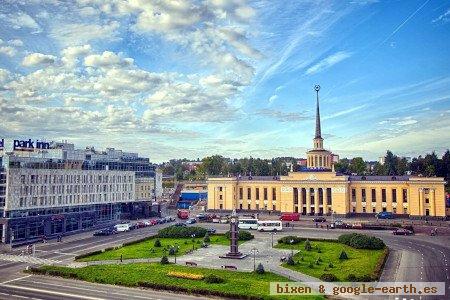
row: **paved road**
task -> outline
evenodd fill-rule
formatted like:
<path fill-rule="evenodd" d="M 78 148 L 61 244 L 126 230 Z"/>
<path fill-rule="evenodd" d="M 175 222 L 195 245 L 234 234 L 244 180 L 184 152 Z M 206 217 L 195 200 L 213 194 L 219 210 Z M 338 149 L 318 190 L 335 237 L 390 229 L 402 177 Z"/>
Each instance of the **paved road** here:
<path fill-rule="evenodd" d="M 13 256 L 8 259 L 0 256 L 0 299 L 22 299 L 28 297 L 39 299 L 123 299 L 124 292 L 131 299 L 174 299 L 193 299 L 197 297 L 174 295 L 166 292 L 144 291 L 149 295 L 142 296 L 143 291 L 121 287 L 112 287 L 69 280 L 36 276 L 26 277 L 22 271 L 25 267 L 37 263 L 19 256 L 22 248 L 14 249 Z M 368 233 L 381 237 L 392 250 L 381 279 L 383 281 L 445 281 L 448 289 L 450 285 L 450 236 L 432 236 L 420 235 L 404 237 L 391 235 L 390 232 L 372 231 Z M 45 244 L 38 244 L 36 248 L 36 258 L 53 261 L 57 264 L 65 264 L 72 261 L 76 255 L 118 245 L 128 241 L 135 240 L 155 233 L 168 223 L 116 235 L 104 237 L 93 237 L 91 232 L 65 238 L 61 244 L 51 241 Z M 313 238 L 335 238 L 350 230 L 331 230 L 311 228 L 298 228 L 288 229 L 282 233 L 277 234 L 275 238 L 290 234 Z M 210 224 L 206 226 L 215 228 L 220 232 L 226 231 L 229 227 L 225 224 Z M 269 233 L 255 233 L 258 237 L 272 239 Z M 257 260 L 259 259 L 264 263 L 263 258 L 257 256 Z M 419 299 L 411 296 L 407 299 Z"/>

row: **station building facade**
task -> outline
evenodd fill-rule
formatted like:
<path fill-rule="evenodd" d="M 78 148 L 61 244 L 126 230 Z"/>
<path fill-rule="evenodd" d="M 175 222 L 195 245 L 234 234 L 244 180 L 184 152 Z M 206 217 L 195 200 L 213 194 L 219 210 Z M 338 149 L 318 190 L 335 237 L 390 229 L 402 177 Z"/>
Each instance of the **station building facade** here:
<path fill-rule="evenodd" d="M 433 177 L 403 176 L 356 176 L 339 174 L 333 170 L 333 155 L 330 151 L 323 148 L 323 140 L 321 133 L 318 91 L 321 88 L 317 86 L 316 128 L 313 143 L 313 149 L 307 152 L 307 168 L 297 172 L 291 172 L 284 176 L 252 176 L 212 177 L 208 178 L 208 210 L 223 211 L 261 211 L 296 212 L 305 215 L 333 215 L 341 216 L 374 214 L 385 211 L 397 215 L 418 218 L 428 217 L 433 218 L 442 218 L 446 217 L 444 178 Z"/>

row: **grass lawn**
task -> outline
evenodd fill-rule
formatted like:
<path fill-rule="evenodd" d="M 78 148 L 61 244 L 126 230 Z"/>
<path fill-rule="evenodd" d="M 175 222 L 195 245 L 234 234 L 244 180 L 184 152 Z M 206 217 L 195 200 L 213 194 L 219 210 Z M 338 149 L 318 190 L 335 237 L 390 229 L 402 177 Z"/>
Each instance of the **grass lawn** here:
<path fill-rule="evenodd" d="M 166 249 L 165 255 L 169 256 L 168 249 L 178 244 L 179 249 L 176 256 L 184 255 L 189 250 L 193 248 L 192 238 L 158 238 L 161 243 L 161 247 L 156 247 L 154 246 L 156 238 L 155 238 L 134 244 L 125 246 L 117 249 L 109 250 L 76 260 L 81 262 L 103 260 L 118 260 L 122 254 L 123 259 L 152 258 L 162 257 L 164 253 L 164 249 Z M 210 235 L 210 244 L 229 245 L 229 240 L 223 235 Z M 194 244 L 195 248 L 201 247 L 204 238 L 194 238 Z"/>
<path fill-rule="evenodd" d="M 158 286 L 164 286 L 167 290 L 169 286 L 175 288 L 184 288 L 190 291 L 194 290 L 201 291 L 216 291 L 226 293 L 232 297 L 237 295 L 246 296 L 251 296 L 262 299 L 325 299 L 321 296 L 305 296 L 301 297 L 290 296 L 286 297 L 278 296 L 274 297 L 269 295 L 269 284 L 273 281 L 278 281 L 285 282 L 289 280 L 278 275 L 267 272 L 261 275 L 254 273 L 200 268 L 175 265 L 162 265 L 158 263 L 139 263 L 135 264 L 87 266 L 83 268 L 74 268 L 51 266 L 44 266 L 38 269 L 49 271 L 58 272 L 55 275 L 71 278 L 75 278 L 91 282 L 129 286 L 132 287 L 139 286 L 138 282 L 146 282 Z M 166 274 L 172 271 L 204 275 L 213 274 L 220 277 L 225 280 L 223 283 L 208 283 L 203 280 L 197 280 L 171 277 Z"/>
<path fill-rule="evenodd" d="M 376 250 L 356 249 L 346 245 L 337 242 L 321 241 L 310 241 L 312 248 L 311 252 L 304 249 L 305 241 L 294 245 L 278 244 L 274 247 L 278 248 L 300 250 L 300 252 L 294 255 L 294 260 L 296 264 L 292 266 L 284 263 L 283 266 L 296 271 L 318 278 L 325 273 L 329 273 L 333 274 L 341 281 L 346 281 L 348 275 L 353 274 L 357 276 L 368 275 L 372 275 L 378 262 L 383 258 L 383 250 Z M 340 261 L 339 256 L 343 249 L 347 253 L 348 259 Z M 322 261 L 317 266 L 316 260 L 320 257 Z M 334 267 L 329 267 L 330 261 Z M 311 269 L 310 263 L 314 264 Z M 319 253 L 317 247 L 320 249 L 321 253 Z M 303 262 L 301 259 L 303 256 Z"/>

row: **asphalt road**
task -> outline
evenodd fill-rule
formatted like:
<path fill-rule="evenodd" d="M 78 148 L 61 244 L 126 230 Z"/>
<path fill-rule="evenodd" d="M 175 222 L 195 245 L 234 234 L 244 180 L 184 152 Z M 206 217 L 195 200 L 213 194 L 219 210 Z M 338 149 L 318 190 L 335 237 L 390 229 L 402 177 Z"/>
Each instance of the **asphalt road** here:
<path fill-rule="evenodd" d="M 64 279 L 23 274 L 22 270 L 27 266 L 34 265 L 30 262 L 12 261 L 0 261 L 0 299 L 100 299 L 203 299 L 199 297 L 162 292 L 96 284 Z M 414 282 L 419 281 L 446 282 L 447 294 L 447 299 L 450 299 L 450 236 L 429 236 L 425 235 L 405 236 L 393 236 L 390 232 L 382 231 L 363 231 L 382 238 L 392 251 L 390 255 L 381 278 L 382 281 L 403 281 Z M 47 259 L 59 263 L 71 262 L 76 255 L 118 245 L 154 234 L 161 228 L 171 224 L 163 224 L 105 237 L 92 237 L 92 231 L 64 238 L 63 242 L 50 241 L 36 246 L 36 257 L 40 259 Z M 352 230 L 329 230 L 317 228 L 303 228 L 286 229 L 275 238 L 290 234 L 313 238 L 336 238 L 341 234 Z M 216 228 L 220 233 L 228 230 L 228 224 L 205 224 L 205 226 Z M 408 299 L 445 299 L 441 297 L 408 297 Z M 260 238 L 271 238 L 269 233 L 255 233 Z M 24 248 L 14 249 L 14 254 L 19 254 Z"/>

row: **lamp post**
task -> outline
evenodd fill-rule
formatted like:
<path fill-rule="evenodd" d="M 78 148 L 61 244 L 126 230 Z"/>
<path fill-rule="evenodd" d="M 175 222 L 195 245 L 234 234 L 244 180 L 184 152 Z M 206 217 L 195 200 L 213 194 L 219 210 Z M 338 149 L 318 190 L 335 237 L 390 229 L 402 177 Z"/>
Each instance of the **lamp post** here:
<path fill-rule="evenodd" d="M 293 257 L 293 248 L 292 248 L 294 240 L 292 239 L 288 242 L 290 242 L 291 248 L 291 257 Z"/>
<path fill-rule="evenodd" d="M 194 250 L 195 242 L 194 237 L 195 239 L 195 234 L 192 234 L 191 236 L 192 238 L 193 246 L 192 250 Z"/>
<path fill-rule="evenodd" d="M 256 271 L 256 254 L 259 252 L 257 248 L 255 247 L 254 246 L 251 250 L 252 255 L 253 253 L 254 267 L 254 271 Z"/>
<path fill-rule="evenodd" d="M 179 244 L 175 243 L 174 252 L 174 261 L 176 265 L 176 263 L 177 255 L 176 257 L 178 249 L 178 245 Z"/>
<path fill-rule="evenodd" d="M 276 235 L 276 232 L 271 232 L 271 244 L 273 249 L 274 241 L 274 235 Z"/>

